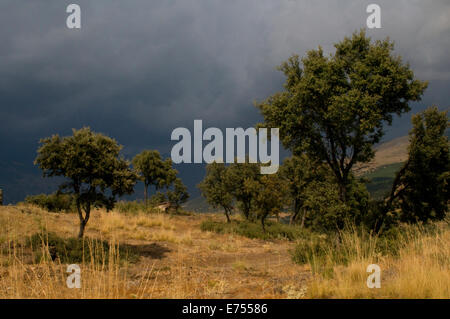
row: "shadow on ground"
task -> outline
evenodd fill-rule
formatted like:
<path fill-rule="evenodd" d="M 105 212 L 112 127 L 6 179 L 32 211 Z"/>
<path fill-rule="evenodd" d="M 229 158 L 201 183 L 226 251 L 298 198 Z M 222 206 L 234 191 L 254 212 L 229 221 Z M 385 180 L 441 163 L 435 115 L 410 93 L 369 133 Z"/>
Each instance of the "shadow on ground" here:
<path fill-rule="evenodd" d="M 155 259 L 161 259 L 166 257 L 166 253 L 170 252 L 171 250 L 167 247 L 161 245 L 157 243 L 154 243 L 150 244 L 139 245 L 127 244 L 122 244 L 121 247 L 126 249 L 132 251 L 140 257 L 145 257 Z"/>

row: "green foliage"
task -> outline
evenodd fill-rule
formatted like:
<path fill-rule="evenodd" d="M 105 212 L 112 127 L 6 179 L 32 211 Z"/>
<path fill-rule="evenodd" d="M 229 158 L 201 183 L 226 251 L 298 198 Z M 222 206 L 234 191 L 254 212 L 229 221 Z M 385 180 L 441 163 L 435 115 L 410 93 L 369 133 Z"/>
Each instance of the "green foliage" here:
<path fill-rule="evenodd" d="M 156 190 L 170 186 L 175 180 L 178 172 L 172 168 L 172 162 L 170 158 L 162 160 L 160 153 L 156 150 L 145 150 L 133 158 L 132 162 L 135 169 L 139 172 L 141 180 L 144 182 L 144 201 L 146 202 L 148 198 L 148 186 L 154 186 Z"/>
<path fill-rule="evenodd" d="M 166 194 L 161 192 L 157 192 L 151 196 L 146 205 L 143 201 L 120 201 L 116 203 L 115 208 L 118 212 L 126 214 L 151 213 L 156 213 L 160 211 L 155 207 L 168 201 L 175 207 L 177 213 L 179 213 L 179 209 L 183 203 L 185 203 L 189 197 L 186 186 L 182 183 L 180 179 L 176 179 L 174 183 L 173 190 L 169 190 Z"/>
<path fill-rule="evenodd" d="M 387 202 L 387 207 L 395 210 L 390 213 L 398 216 L 400 221 L 409 223 L 424 222 L 444 219 L 449 207 L 450 189 L 450 145 L 445 132 L 449 125 L 448 117 L 446 112 L 439 112 L 436 107 L 432 107 L 412 117 L 413 127 L 410 133 L 410 141 L 408 159 L 396 176 L 392 190 Z"/>
<path fill-rule="evenodd" d="M 26 197 L 25 200 L 26 203 L 38 206 L 41 208 L 51 212 L 71 212 L 76 210 L 76 207 L 73 195 L 56 192 L 52 194 L 46 195 L 48 194 L 31 195 Z"/>
<path fill-rule="evenodd" d="M 237 203 L 237 205 L 240 210 L 245 218 L 252 220 L 257 216 L 252 216 L 252 205 L 254 197 L 254 193 L 246 186 L 245 182 L 249 180 L 258 180 L 260 177 L 260 165 L 256 163 L 248 163 L 248 156 L 245 163 L 234 163 L 229 166 L 227 170 L 227 174 L 229 181 L 233 186 L 230 190 Z"/>
<path fill-rule="evenodd" d="M 280 239 L 292 241 L 307 236 L 307 230 L 301 229 L 297 226 L 284 224 L 277 222 L 267 221 L 265 225 L 265 231 L 262 230 L 261 226 L 257 223 L 245 220 L 244 221 L 234 220 L 230 223 L 225 223 L 209 220 L 202 222 L 201 227 L 201 231 L 209 231 L 218 233 L 222 233 L 234 234 L 251 238 L 256 238 L 265 240 L 276 239 Z"/>
<path fill-rule="evenodd" d="M 132 262 L 136 262 L 139 258 L 136 250 L 129 247 L 120 247 L 112 245 L 105 241 L 79 238 L 63 238 L 53 233 L 35 233 L 27 239 L 26 246 L 31 247 L 35 255 L 36 263 L 49 257 L 53 260 L 59 258 L 61 262 L 69 264 L 74 263 L 91 263 L 91 262 L 108 264 L 112 258 L 116 258 L 116 260 Z M 115 249 L 113 255 L 111 249 Z"/>
<path fill-rule="evenodd" d="M 269 175 L 265 175 L 256 180 L 246 179 L 243 186 L 253 195 L 252 201 L 255 212 L 261 223 L 263 231 L 265 231 L 265 222 L 266 218 L 272 215 L 278 215 L 285 205 L 288 198 L 288 192 L 286 183 L 276 174 Z"/>
<path fill-rule="evenodd" d="M 89 219 L 91 206 L 104 207 L 112 209 L 116 200 L 116 196 L 132 193 L 138 176 L 129 168 L 129 163 L 119 155 L 122 147 L 115 140 L 99 133 L 95 133 L 86 127 L 79 130 L 73 129 L 73 136 L 61 137 L 57 135 L 42 139 L 35 162 L 43 171 L 44 177 L 60 176 L 67 177 L 67 182 L 60 186 L 74 195 L 76 205 L 80 220 L 80 228 L 79 237 L 83 236 L 85 227 Z"/>
<path fill-rule="evenodd" d="M 165 193 L 161 192 L 157 191 L 159 192 L 157 192 L 151 196 L 148 202 L 149 202 L 150 206 L 157 206 L 167 201 L 167 197 Z"/>
<path fill-rule="evenodd" d="M 351 169 L 355 163 L 368 161 L 375 155 L 372 148 L 375 143 L 379 142 L 383 134 L 383 123 L 391 124 L 393 114 L 401 114 L 410 110 L 409 101 L 418 101 L 428 84 L 416 80 L 408 65 L 403 63 L 401 58 L 392 54 L 393 44 L 387 40 L 374 42 L 361 31 L 335 45 L 336 51 L 333 55 L 325 56 L 322 49 L 312 50 L 301 60 L 295 54 L 279 67 L 286 77 L 283 91 L 273 95 L 266 100 L 255 105 L 261 110 L 265 122 L 261 126 L 279 128 L 281 142 L 296 155 L 305 152 L 313 158 L 327 163 L 336 178 L 341 199 L 347 201 L 346 189 L 349 182 Z"/>
<path fill-rule="evenodd" d="M 301 264 L 305 264 L 310 262 L 316 258 L 324 258 L 327 254 L 329 250 L 330 241 L 326 234 L 322 235 L 311 236 L 311 238 L 306 238 L 298 241 L 296 246 L 293 252 L 293 258 L 294 262 Z"/>
<path fill-rule="evenodd" d="M 170 203 L 175 207 L 176 211 L 189 199 L 189 194 L 187 191 L 187 187 L 182 183 L 181 179 L 178 178 L 174 181 L 173 190 L 169 190 L 167 193 L 167 198 Z"/>
<path fill-rule="evenodd" d="M 308 198 L 307 195 L 307 190 L 311 183 L 317 180 L 323 174 L 324 166 L 317 162 L 312 161 L 305 153 L 299 156 L 293 156 L 284 160 L 283 164 L 280 166 L 279 173 L 280 177 L 286 182 L 287 191 L 288 191 L 293 208 L 293 212 L 290 223 L 296 222 L 298 216 L 301 210 L 303 213 L 301 224 L 303 228 L 306 209 L 305 205 Z"/>
<path fill-rule="evenodd" d="M 316 231 L 336 231 L 344 228 L 347 222 L 351 222 L 359 225 L 367 213 L 369 204 L 369 195 L 364 184 L 352 175 L 349 176 L 349 181 L 346 187 L 347 201 L 345 202 L 341 199 L 338 185 L 334 176 L 328 167 L 323 165 L 317 165 L 316 169 L 310 180 L 299 195 L 302 199 L 302 209 L 304 212 L 302 218 L 302 224 Z"/>
<path fill-rule="evenodd" d="M 232 192 L 233 186 L 227 173 L 227 168 L 224 163 L 218 163 L 214 162 L 207 165 L 206 168 L 206 175 L 203 181 L 197 185 L 201 192 L 203 197 L 204 196 L 209 204 L 215 208 L 222 207 L 227 218 L 227 222 L 231 221 L 229 214 L 230 214 L 233 208 L 233 199 Z"/>

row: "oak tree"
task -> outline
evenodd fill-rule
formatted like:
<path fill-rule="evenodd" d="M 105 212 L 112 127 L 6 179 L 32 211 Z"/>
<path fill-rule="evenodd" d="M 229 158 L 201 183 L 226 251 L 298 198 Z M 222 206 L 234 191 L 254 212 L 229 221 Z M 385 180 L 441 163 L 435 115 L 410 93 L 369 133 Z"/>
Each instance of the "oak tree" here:
<path fill-rule="evenodd" d="M 158 150 L 145 150 L 133 158 L 132 162 L 134 167 L 138 172 L 144 184 L 144 200 L 147 205 L 149 186 L 154 186 L 157 191 L 162 188 L 170 186 L 176 180 L 177 171 L 172 168 L 172 162 L 170 158 L 163 160 Z"/>
<path fill-rule="evenodd" d="M 93 132 L 90 128 L 86 127 L 78 130 L 73 129 L 73 135 L 64 137 L 57 135 L 39 140 L 41 145 L 38 149 L 35 162 L 43 171 L 44 177 L 61 176 L 67 178 L 66 182 L 59 188 L 73 194 L 80 222 L 79 237 L 82 238 L 93 206 L 112 209 L 116 200 L 116 196 L 133 193 L 133 189 L 137 179 L 136 173 L 130 169 L 129 162 L 120 156 L 121 146 L 113 139 L 102 134 Z"/>
<path fill-rule="evenodd" d="M 215 208 L 221 207 L 224 211 L 228 223 L 231 222 L 230 215 L 233 208 L 233 197 L 231 193 L 233 186 L 228 175 L 228 167 L 223 163 L 212 162 L 206 166 L 206 175 L 202 182 L 198 183 L 198 187 L 209 204 Z"/>
<path fill-rule="evenodd" d="M 283 90 L 256 104 L 262 113 L 265 122 L 260 126 L 279 128 L 281 142 L 296 155 L 306 152 L 313 158 L 327 163 L 335 176 L 338 184 L 341 199 L 346 202 L 351 169 L 356 163 L 369 161 L 374 157 L 373 145 L 379 142 L 384 133 L 383 124 L 392 124 L 393 114 L 399 115 L 410 110 L 409 101 L 418 101 L 428 84 L 416 79 L 408 64 L 403 63 L 402 58 L 393 54 L 393 44 L 389 39 L 372 42 L 363 30 L 336 44 L 334 54 L 326 55 L 321 48 L 307 52 L 307 56 L 301 59 L 295 54 L 279 67 L 286 77 Z"/>

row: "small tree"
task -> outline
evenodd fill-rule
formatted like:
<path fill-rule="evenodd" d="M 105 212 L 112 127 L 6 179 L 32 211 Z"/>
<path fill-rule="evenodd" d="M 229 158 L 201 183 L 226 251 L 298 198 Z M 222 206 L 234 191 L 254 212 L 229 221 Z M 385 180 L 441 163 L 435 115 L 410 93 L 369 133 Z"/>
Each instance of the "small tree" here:
<path fill-rule="evenodd" d="M 230 215 L 233 208 L 233 198 L 231 193 L 232 185 L 229 180 L 227 168 L 224 163 L 218 163 L 214 162 L 207 165 L 206 168 L 206 175 L 203 181 L 199 183 L 198 187 L 201 191 L 203 196 L 206 198 L 207 202 L 215 208 L 222 207 L 224 211 L 228 223 L 231 222 Z"/>
<path fill-rule="evenodd" d="M 386 202 L 387 209 L 398 209 L 400 221 L 412 223 L 420 221 L 439 220 L 443 219 L 448 211 L 450 192 L 450 159 L 449 142 L 445 132 L 449 125 L 448 117 L 446 112 L 439 112 L 436 107 L 432 107 L 412 117 L 413 127 L 410 133 L 409 158 L 395 177 L 391 193 Z"/>
<path fill-rule="evenodd" d="M 140 175 L 140 179 L 144 182 L 144 202 L 147 204 L 149 186 L 155 186 L 156 191 L 164 187 L 169 187 L 176 178 L 177 171 L 172 168 L 172 162 L 170 158 L 163 161 L 160 154 L 157 150 L 145 150 L 134 157 L 132 161 L 133 165 Z"/>
<path fill-rule="evenodd" d="M 245 186 L 245 180 L 256 180 L 260 178 L 260 165 L 256 163 L 236 163 L 238 162 L 229 165 L 228 172 L 229 182 L 234 186 L 230 189 L 234 198 L 235 198 L 239 208 L 242 212 L 245 218 L 248 220 L 254 218 L 251 214 L 253 196 L 254 196 L 253 192 Z"/>
<path fill-rule="evenodd" d="M 73 136 L 62 137 L 55 135 L 40 140 L 41 145 L 38 150 L 35 162 L 43 171 L 44 177 L 59 176 L 67 177 L 68 181 L 59 187 L 63 190 L 67 190 L 74 195 L 76 206 L 80 221 L 79 238 L 83 237 L 85 227 L 89 219 L 92 206 L 100 207 L 113 208 L 117 196 L 133 193 L 133 188 L 138 177 L 129 167 L 129 162 L 120 157 L 119 153 L 122 147 L 115 140 L 95 132 L 86 127 L 79 130 L 73 129 Z"/>
<path fill-rule="evenodd" d="M 301 222 L 301 227 L 303 227 L 306 215 L 306 211 L 304 206 L 306 198 L 306 189 L 312 182 L 318 178 L 319 170 L 324 167 L 322 164 L 311 160 L 305 153 L 300 156 L 293 156 L 284 160 L 283 164 L 280 167 L 279 175 L 285 180 L 287 184 L 288 193 L 293 205 L 293 212 L 290 219 L 291 224 L 295 222 L 301 210 L 303 210 L 303 214 Z"/>
<path fill-rule="evenodd" d="M 173 190 L 169 190 L 167 193 L 167 197 L 169 202 L 173 205 L 176 210 L 177 212 L 183 203 L 184 204 L 189 198 L 189 193 L 187 192 L 187 188 L 182 182 L 180 178 L 178 178 L 174 181 L 173 186 Z"/>
<path fill-rule="evenodd" d="M 244 186 L 254 194 L 253 199 L 253 205 L 256 211 L 258 218 L 260 219 L 263 231 L 265 232 L 265 222 L 268 216 L 279 213 L 283 208 L 285 204 L 287 196 L 287 190 L 285 182 L 276 174 L 262 176 L 260 179 L 256 180 L 247 179 Z"/>
<path fill-rule="evenodd" d="M 327 163 L 335 176 L 338 184 L 341 200 L 346 202 L 351 170 L 355 163 L 369 161 L 374 157 L 373 145 L 379 142 L 383 134 L 383 124 L 391 124 L 393 115 L 399 115 L 410 110 L 409 101 L 418 101 L 428 84 L 415 79 L 412 70 L 399 57 L 392 54 L 394 44 L 387 40 L 373 42 L 361 31 L 335 45 L 336 51 L 332 56 L 326 56 L 321 48 L 307 52 L 307 56 L 301 60 L 295 55 L 282 64 L 280 69 L 286 76 L 284 91 L 274 94 L 265 101 L 255 104 L 261 111 L 265 121 L 262 126 L 279 128 L 281 142 L 296 155 L 306 152 L 313 158 Z"/>

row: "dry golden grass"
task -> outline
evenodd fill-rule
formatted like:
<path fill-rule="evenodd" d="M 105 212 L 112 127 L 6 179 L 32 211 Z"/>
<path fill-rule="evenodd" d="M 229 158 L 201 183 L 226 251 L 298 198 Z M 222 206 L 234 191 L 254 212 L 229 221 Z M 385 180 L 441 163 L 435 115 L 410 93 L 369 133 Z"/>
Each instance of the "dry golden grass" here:
<path fill-rule="evenodd" d="M 234 235 L 220 235 L 201 231 L 199 226 L 205 216 L 173 216 L 162 214 L 147 214 L 127 215 L 101 210 L 94 211 L 86 229 L 86 237 L 109 241 L 112 248 L 112 263 L 89 263 L 80 265 L 82 273 L 82 289 L 70 289 L 66 287 L 67 265 L 47 258 L 39 263 L 34 263 L 30 250 L 24 246 L 26 239 L 33 234 L 44 231 L 52 232 L 62 237 L 76 237 L 78 218 L 76 214 L 64 214 L 50 213 L 38 208 L 29 206 L 0 207 L 0 245 L 4 248 L 0 261 L 0 298 L 233 298 L 284 298 L 283 285 L 301 272 L 302 267 L 292 264 L 288 250 L 293 244 L 252 240 Z M 136 248 L 140 256 L 139 261 L 134 264 L 119 262 L 114 248 L 118 245 L 130 245 Z M 280 275 L 280 267 L 286 270 Z"/>
<path fill-rule="evenodd" d="M 94 211 L 86 229 L 86 237 L 109 241 L 110 245 L 110 263 L 81 263 L 81 289 L 70 289 L 66 287 L 67 265 L 46 257 L 37 264 L 32 257 L 32 253 L 24 244 L 27 238 L 36 232 L 52 232 L 64 238 L 77 236 L 78 218 L 76 214 L 62 214 L 50 213 L 31 206 L 7 206 L 0 209 L 0 298 L 368 298 L 449 298 L 449 260 L 450 234 L 447 230 L 436 236 L 417 236 L 402 247 L 399 258 L 374 256 L 371 240 L 361 242 L 361 238 L 349 234 L 345 240 L 350 249 L 355 255 L 349 266 L 334 266 L 333 277 L 329 278 L 311 274 L 309 266 L 300 266 L 292 262 L 290 252 L 296 243 L 279 240 L 266 241 L 242 237 L 237 235 L 202 232 L 199 227 L 204 218 L 223 219 L 221 215 L 174 216 L 162 214 L 147 214 L 127 215 L 101 210 Z M 370 289 L 366 288 L 366 268 L 375 258 L 382 269 L 382 289 Z M 117 246 L 133 246 L 141 256 L 136 264 L 119 261 L 117 254 Z"/>
<path fill-rule="evenodd" d="M 400 244 L 399 255 L 395 257 L 391 256 L 379 256 L 370 246 L 358 251 L 347 266 L 335 266 L 331 278 L 324 276 L 316 276 L 311 280 L 307 295 L 311 298 L 421 298 L 450 299 L 450 230 L 442 224 L 441 232 L 431 235 L 419 232 L 410 233 Z M 377 263 L 381 269 L 381 288 L 368 289 L 366 283 L 368 273 L 366 273 L 367 265 Z M 349 235 L 352 239 L 355 248 L 364 246 L 357 242 L 356 236 Z M 350 240 L 346 244 L 351 245 Z"/>

